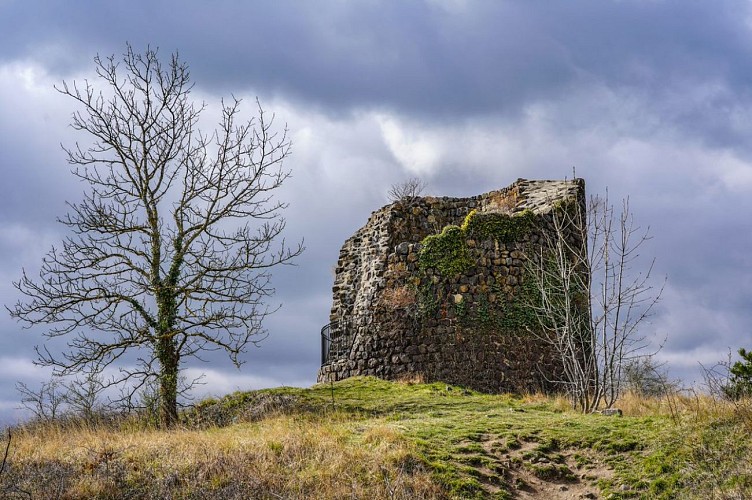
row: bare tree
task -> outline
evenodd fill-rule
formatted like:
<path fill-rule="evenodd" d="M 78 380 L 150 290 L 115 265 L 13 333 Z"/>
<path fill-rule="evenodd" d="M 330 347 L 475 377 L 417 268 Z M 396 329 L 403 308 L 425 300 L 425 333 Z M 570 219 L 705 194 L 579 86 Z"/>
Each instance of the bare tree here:
<path fill-rule="evenodd" d="M 187 65 L 175 53 L 164 66 L 153 49 L 137 54 L 129 45 L 122 59 L 95 57 L 99 88 L 89 81 L 64 83 L 56 90 L 74 100 L 81 109 L 72 115 L 72 127 L 92 139 L 90 146 L 64 147 L 74 175 L 90 185 L 81 203 L 69 203 L 70 212 L 59 220 L 73 233 L 45 257 L 37 280 L 24 273 L 14 286 L 27 297 L 10 309 L 11 315 L 29 326 L 49 323 L 48 337 L 66 337 L 69 350 L 60 355 L 38 346 L 39 364 L 53 366 L 57 373 L 99 372 L 129 352 L 136 360 L 110 383 L 128 382 L 134 392 L 148 379 L 155 376 L 159 384 L 161 425 L 170 426 L 177 421 L 178 374 L 182 360 L 208 350 L 223 350 L 238 367 L 246 346 L 264 337 L 263 319 L 276 309 L 265 302 L 274 292 L 270 282 L 270 268 L 289 262 L 303 251 L 302 244 L 288 246 L 283 238 L 285 204 L 275 200 L 273 194 L 291 174 L 281 166 L 291 152 L 285 129 L 275 133 L 272 121 L 258 105 L 258 117 L 241 123 L 239 99 L 223 102 L 219 127 L 209 134 L 202 133 L 197 126 L 205 104 L 190 100 L 192 86 Z"/>
<path fill-rule="evenodd" d="M 420 196 L 426 187 L 425 182 L 418 178 L 414 177 L 399 183 L 392 184 L 388 192 L 389 199 L 393 202 L 400 202 L 408 204 L 413 203 L 416 198 Z"/>
<path fill-rule="evenodd" d="M 93 422 L 104 415 L 105 411 L 110 410 L 102 399 L 102 395 L 105 388 L 105 382 L 100 373 L 86 373 L 83 377 L 75 379 L 65 385 L 65 399 L 67 412 L 89 422 Z"/>
<path fill-rule="evenodd" d="M 21 408 L 30 411 L 36 420 L 47 421 L 51 421 L 60 417 L 64 412 L 67 401 L 66 396 L 66 388 L 62 380 L 57 377 L 53 377 L 49 382 L 42 382 L 37 390 L 21 382 L 16 383 L 16 389 L 21 397 Z"/>
<path fill-rule="evenodd" d="M 533 280 L 537 298 L 531 306 L 536 312 L 541 328 L 540 339 L 552 347 L 561 362 L 564 371 L 562 383 L 574 406 L 588 413 L 602 404 L 610 408 L 619 396 L 622 386 L 625 366 L 643 353 L 650 343 L 638 328 L 648 318 L 661 295 L 663 287 L 656 289 L 651 283 L 653 261 L 648 262 L 640 271 L 639 250 L 649 238 L 649 230 L 642 231 L 634 222 L 628 199 L 624 200 L 620 213 L 616 214 L 606 194 L 605 198 L 593 197 L 586 205 L 571 200 L 554 208 L 549 215 L 548 228 L 542 232 L 541 252 L 528 260 L 528 278 Z"/>
<path fill-rule="evenodd" d="M 647 355 L 631 359 L 624 363 L 622 369 L 623 375 L 622 388 L 646 397 L 664 397 L 672 395 L 679 392 L 680 388 L 679 382 L 670 380 L 664 365 L 656 362 L 653 356 Z"/>

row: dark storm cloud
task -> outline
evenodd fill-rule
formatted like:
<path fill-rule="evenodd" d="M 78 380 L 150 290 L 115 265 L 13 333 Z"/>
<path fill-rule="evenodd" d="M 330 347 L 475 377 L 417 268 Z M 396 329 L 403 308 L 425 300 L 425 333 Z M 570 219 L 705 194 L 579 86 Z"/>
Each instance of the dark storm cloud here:
<path fill-rule="evenodd" d="M 54 130 L 61 138 L 65 133 L 65 122 L 39 108 L 50 104 L 55 99 L 44 99 L 41 103 L 35 93 L 22 88 L 0 88 L 0 172 L 4 178 L 0 185 L 0 222 L 7 222 L 16 213 L 15 207 L 25 206 L 24 216 L 27 221 L 33 220 L 36 224 L 50 226 L 54 224 L 45 211 L 48 204 L 57 204 L 60 208 L 64 208 L 65 192 L 77 189 L 76 182 L 69 174 L 69 170 L 62 158 L 59 142 L 49 140 L 43 131 Z M 28 161 L 33 156 L 42 164 L 53 168 L 39 168 Z M 27 204 L 30 193 L 46 203 Z M 48 182 L 54 178 L 56 182 Z"/>
<path fill-rule="evenodd" d="M 658 106 L 667 107 L 667 118 L 689 126 L 730 106 L 733 100 L 727 91 L 747 88 L 752 80 L 749 58 L 751 40 L 747 23 L 749 3 L 739 0 L 713 2 L 580 0 L 572 2 L 404 2 L 400 1 L 340 2 L 182 2 L 177 10 L 171 2 L 83 4 L 51 1 L 41 10 L 39 2 L 9 2 L 3 9 L 1 29 L 8 34 L 2 49 L 3 58 L 40 57 L 50 66 L 85 65 L 93 52 L 120 53 L 126 39 L 138 47 L 150 42 L 166 51 L 179 49 L 191 63 L 200 85 L 215 86 L 225 91 L 251 86 L 265 93 L 279 92 L 338 111 L 361 106 L 385 106 L 408 113 L 451 116 L 493 113 L 514 113 L 535 100 L 560 98 L 577 86 L 599 84 L 651 94 Z M 716 85 L 717 92 L 696 102 L 675 103 L 673 98 L 701 85 Z M 708 125 L 718 129 L 718 140 L 728 131 L 717 118 Z"/>

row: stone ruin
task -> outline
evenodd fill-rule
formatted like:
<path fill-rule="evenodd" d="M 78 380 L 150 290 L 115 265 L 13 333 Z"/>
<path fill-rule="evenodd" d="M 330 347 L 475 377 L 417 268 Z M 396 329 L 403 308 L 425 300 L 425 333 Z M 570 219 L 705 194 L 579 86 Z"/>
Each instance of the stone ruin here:
<path fill-rule="evenodd" d="M 561 380 L 562 366 L 548 344 L 539 340 L 540 324 L 529 302 L 537 296 L 532 278 L 526 279 L 528 255 L 537 255 L 544 242 L 550 242 L 552 211 L 574 201 L 584 208 L 585 192 L 583 179 L 565 181 L 520 179 L 507 188 L 468 198 L 432 197 L 405 198 L 373 212 L 367 223 L 342 245 L 336 269 L 330 323 L 322 329 L 322 364 L 318 374 L 318 382 L 334 381 L 364 374 L 387 379 L 418 379 L 461 385 L 485 392 L 513 392 L 552 391 L 556 380 Z"/>

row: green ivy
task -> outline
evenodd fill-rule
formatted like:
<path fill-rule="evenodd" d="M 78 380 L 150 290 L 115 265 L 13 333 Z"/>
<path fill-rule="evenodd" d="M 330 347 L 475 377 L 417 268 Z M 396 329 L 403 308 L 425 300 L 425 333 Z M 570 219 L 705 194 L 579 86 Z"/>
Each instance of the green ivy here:
<path fill-rule="evenodd" d="M 511 243 L 519 240 L 534 227 L 536 216 L 529 210 L 510 215 L 499 213 L 479 213 L 475 210 L 469 213 L 462 225 L 467 237 L 480 240 L 486 240 L 493 239 L 502 243 Z"/>
<path fill-rule="evenodd" d="M 520 241 L 536 226 L 537 216 L 528 210 L 515 214 L 483 213 L 473 210 L 465 218 L 461 226 L 451 225 L 445 227 L 440 234 L 428 236 L 423 240 L 419 258 L 419 268 L 423 274 L 419 294 L 420 311 L 423 317 L 430 317 L 438 313 L 441 303 L 447 299 L 445 288 L 446 280 L 466 271 L 474 265 L 466 240 L 473 239 L 480 241 L 494 240 L 503 243 L 510 243 Z M 537 328 L 537 318 L 534 310 L 530 307 L 536 295 L 533 282 L 529 279 L 523 279 L 515 297 L 509 302 L 503 300 L 504 290 L 496 284 L 491 291 L 500 297 L 496 305 L 492 305 L 485 294 L 480 296 L 478 303 L 469 307 L 463 302 L 454 305 L 457 317 L 463 323 L 484 329 L 521 330 L 526 327 Z M 430 275 L 429 270 L 435 270 L 443 279 L 433 283 L 427 279 Z"/>
<path fill-rule="evenodd" d="M 498 326 L 507 329 L 521 330 L 526 328 L 535 329 L 539 327 L 539 321 L 534 305 L 540 301 L 540 294 L 531 276 L 523 277 L 522 284 L 517 288 L 518 294 L 511 302 L 502 304 L 502 314 Z"/>
<path fill-rule="evenodd" d="M 491 287 L 491 292 L 499 297 L 494 305 L 490 302 L 487 294 L 479 294 L 478 299 L 471 312 L 466 315 L 465 326 L 486 331 L 491 330 L 520 332 L 528 328 L 536 330 L 539 326 L 539 321 L 533 306 L 540 300 L 538 292 L 532 278 L 525 277 L 511 300 L 506 300 L 502 287 L 495 285 Z"/>
<path fill-rule="evenodd" d="M 418 301 L 419 311 L 422 317 L 425 318 L 431 317 L 437 315 L 440 307 L 439 299 L 435 293 L 432 286 L 428 283 L 423 283 L 418 290 Z"/>
<path fill-rule="evenodd" d="M 437 269 L 443 276 L 453 276 L 462 273 L 472 266 L 473 262 L 470 258 L 464 231 L 456 225 L 450 225 L 445 227 L 440 234 L 428 236 L 423 241 L 419 256 L 419 265 L 422 270 L 433 268 Z"/>
<path fill-rule="evenodd" d="M 478 323 L 485 326 L 492 324 L 494 316 L 494 312 L 486 294 L 481 294 L 479 298 L 475 313 Z"/>
<path fill-rule="evenodd" d="M 420 268 L 424 271 L 431 268 L 437 269 L 443 276 L 447 277 L 456 275 L 465 271 L 473 265 L 468 249 L 466 239 L 488 240 L 492 239 L 504 243 L 518 241 L 535 226 L 536 215 L 528 210 L 512 215 L 497 213 L 479 213 L 473 209 L 466 217 L 463 223 L 460 227 L 453 225 L 446 226 L 441 233 L 428 236 L 423 240 L 419 258 Z"/>
<path fill-rule="evenodd" d="M 455 302 L 454 306 L 455 310 L 455 314 L 460 321 L 462 321 L 468 317 L 468 310 L 466 301 L 464 300 L 459 302 Z"/>

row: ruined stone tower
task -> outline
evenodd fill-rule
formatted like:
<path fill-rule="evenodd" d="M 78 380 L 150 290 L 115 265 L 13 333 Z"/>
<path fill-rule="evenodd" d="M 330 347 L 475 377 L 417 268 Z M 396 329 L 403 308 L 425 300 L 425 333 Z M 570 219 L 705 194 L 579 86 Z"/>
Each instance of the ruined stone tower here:
<path fill-rule="evenodd" d="M 547 346 L 530 333 L 541 328 L 530 305 L 537 292 L 525 277 L 527 256 L 536 254 L 543 244 L 552 211 L 572 202 L 584 206 L 584 181 L 519 180 L 507 188 L 468 198 L 428 197 L 405 199 L 374 211 L 366 224 L 343 244 L 336 269 L 330 323 L 322 331 L 322 362 L 317 381 L 339 380 L 358 375 L 371 375 L 388 379 L 419 376 L 427 380 L 439 380 L 489 392 L 552 390 L 552 380 L 560 379 L 561 365 Z"/>

